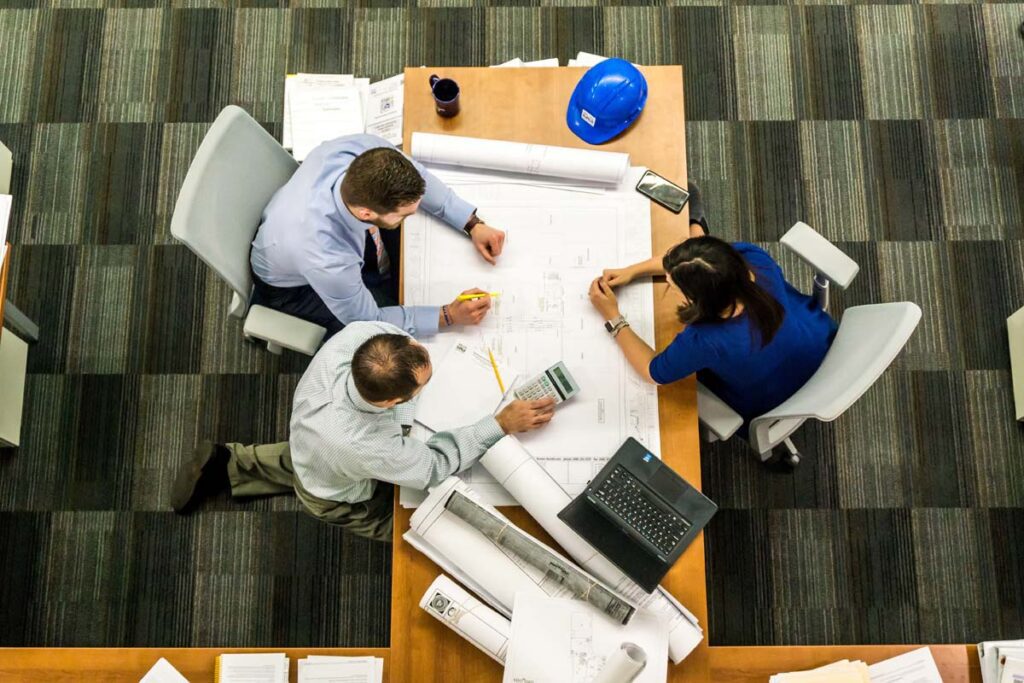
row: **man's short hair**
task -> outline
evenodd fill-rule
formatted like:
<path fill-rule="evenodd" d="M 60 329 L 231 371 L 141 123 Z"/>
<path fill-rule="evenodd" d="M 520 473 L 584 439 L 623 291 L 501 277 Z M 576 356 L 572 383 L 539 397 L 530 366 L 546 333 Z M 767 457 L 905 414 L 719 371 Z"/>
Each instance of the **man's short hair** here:
<path fill-rule="evenodd" d="M 353 356 L 351 370 L 356 388 L 364 399 L 371 402 L 379 402 L 409 398 L 420 385 L 415 371 L 430 365 L 429 355 L 424 347 L 413 342 L 410 336 L 399 334 L 382 333 L 372 337 L 360 345 Z"/>
<path fill-rule="evenodd" d="M 383 147 L 372 149 L 362 153 L 349 165 L 341 184 L 341 195 L 344 202 L 349 205 L 368 208 L 375 212 L 384 214 L 393 212 L 401 206 L 419 201 L 425 191 L 425 181 L 412 163 L 403 154 L 392 148 Z"/>

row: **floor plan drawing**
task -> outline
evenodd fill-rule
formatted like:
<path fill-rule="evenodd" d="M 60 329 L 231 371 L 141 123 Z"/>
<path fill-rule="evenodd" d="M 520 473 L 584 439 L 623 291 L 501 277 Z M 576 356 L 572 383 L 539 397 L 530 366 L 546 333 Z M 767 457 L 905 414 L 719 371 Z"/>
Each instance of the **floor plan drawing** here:
<path fill-rule="evenodd" d="M 450 180 L 459 194 L 478 207 L 478 215 L 508 235 L 497 265 L 493 266 L 479 258 L 466 238 L 430 215 L 414 214 L 403 227 L 405 304 L 433 304 L 451 300 L 457 293 L 472 287 L 500 293 L 489 316 L 479 325 L 437 335 L 436 343 L 448 345 L 457 341 L 489 349 L 522 379 L 529 379 L 558 361 L 564 362 L 580 385 L 580 393 L 559 406 L 552 424 L 539 431 L 520 435 L 520 440 L 571 495 L 578 494 L 628 436 L 634 437 L 657 454 L 660 448 L 656 387 L 643 381 L 628 365 L 588 299 L 589 284 L 606 269 L 648 258 L 651 252 L 649 202 L 631 190 L 597 193 L 545 186 L 460 181 L 466 177 L 464 169 L 448 178 L 443 170 L 435 171 L 443 180 Z M 633 283 L 617 291 L 621 309 L 638 335 L 653 343 L 653 287 L 649 281 Z M 475 467 L 463 476 L 491 504 L 515 504 L 482 468 Z"/>

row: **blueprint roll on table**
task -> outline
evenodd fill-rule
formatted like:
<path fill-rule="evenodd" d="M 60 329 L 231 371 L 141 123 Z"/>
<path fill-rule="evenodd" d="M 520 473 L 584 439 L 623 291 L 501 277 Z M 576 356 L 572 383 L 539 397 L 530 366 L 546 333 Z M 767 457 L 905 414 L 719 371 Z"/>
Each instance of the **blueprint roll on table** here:
<path fill-rule="evenodd" d="M 422 597 L 419 606 L 500 664 L 504 665 L 509 643 L 511 625 L 509 620 L 482 603 L 447 576 L 442 574 L 434 580 Z"/>
<path fill-rule="evenodd" d="M 617 186 L 629 169 L 630 158 L 627 153 L 610 152 L 437 134 L 413 132 L 411 144 L 412 158 L 425 163 L 465 167 L 587 181 Z"/>
<path fill-rule="evenodd" d="M 515 437 L 507 436 L 488 450 L 479 462 L 530 514 L 567 554 L 589 573 L 638 606 L 664 615 L 668 621 L 669 635 L 669 655 L 673 662 L 679 663 L 703 640 L 703 633 L 696 618 L 666 591 L 660 587 L 649 595 L 557 517 L 557 513 L 573 499 L 531 455 Z"/>
<path fill-rule="evenodd" d="M 624 643 L 607 658 L 604 666 L 591 683 L 631 683 L 645 667 L 647 659 L 645 651 L 640 647 L 632 643 Z"/>

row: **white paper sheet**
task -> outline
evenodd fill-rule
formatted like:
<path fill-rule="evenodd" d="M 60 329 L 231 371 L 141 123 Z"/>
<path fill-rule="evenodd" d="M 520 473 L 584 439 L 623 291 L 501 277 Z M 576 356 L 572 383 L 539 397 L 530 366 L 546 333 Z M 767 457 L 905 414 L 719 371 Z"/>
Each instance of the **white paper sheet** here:
<path fill-rule="evenodd" d="M 486 350 L 460 341 L 452 344 L 440 359 L 432 353 L 434 371 L 430 381 L 423 389 L 416 403 L 416 421 L 434 431 L 444 431 L 470 425 L 494 413 L 503 396 Z M 507 366 L 499 364 L 498 368 L 507 389 L 517 377 Z"/>
<path fill-rule="evenodd" d="M 400 74 L 369 85 L 369 100 L 366 112 L 365 132 L 384 138 L 394 145 L 401 146 L 403 142 L 403 113 L 404 91 L 404 74 Z"/>
<path fill-rule="evenodd" d="M 415 159 L 424 163 L 555 177 L 555 178 L 581 180 L 617 186 L 629 169 L 629 154 L 533 144 L 417 132 L 413 132 L 411 154 Z"/>
<path fill-rule="evenodd" d="M 378 683 L 382 680 L 383 666 L 383 660 L 379 658 L 365 657 L 310 656 L 298 661 L 298 683 Z"/>
<path fill-rule="evenodd" d="M 317 74 L 300 73 L 286 75 L 284 91 L 284 106 L 282 122 L 282 146 L 289 150 L 293 150 L 293 117 L 291 109 L 291 96 L 298 89 L 324 89 L 328 90 L 338 87 L 353 86 L 355 81 L 354 76 L 350 74 Z"/>
<path fill-rule="evenodd" d="M 284 653 L 244 653 L 242 654 L 224 654 L 219 656 L 220 683 L 288 683 L 289 659 Z"/>
<path fill-rule="evenodd" d="M 564 361 L 581 386 L 581 393 L 558 407 L 553 421 L 543 429 L 522 436 L 522 442 L 571 496 L 579 493 L 627 437 L 634 437 L 654 453 L 661 452 L 656 388 L 640 379 L 627 363 L 614 341 L 603 330 L 603 320 L 587 299 L 588 284 L 605 268 L 639 261 L 651 257 L 650 203 L 631 188 L 644 169 L 631 169 L 620 189 L 591 194 L 545 186 L 502 184 L 502 175 L 492 175 L 493 181 L 462 185 L 469 172 L 438 166 L 430 169 L 478 208 L 488 223 L 507 231 L 505 248 L 495 267 L 474 256 L 465 239 L 432 217 L 419 213 L 406 220 L 404 231 L 405 300 L 408 305 L 438 303 L 471 286 L 502 293 L 489 316 L 478 326 L 444 334 L 446 338 L 490 347 L 497 357 L 522 377 L 532 376 L 558 361 Z M 617 290 L 620 307 L 639 336 L 652 344 L 654 340 L 653 284 L 639 281 Z M 486 472 L 475 466 L 461 476 L 492 505 L 515 504 Z M 402 491 L 402 505 L 414 505 L 414 495 Z"/>
<path fill-rule="evenodd" d="M 590 67 L 609 59 L 607 57 L 581 51 L 577 53 L 576 58 L 569 61 L 569 66 L 581 66 Z"/>
<path fill-rule="evenodd" d="M 1024 647 L 1024 640 L 1002 640 L 998 641 L 985 641 L 978 644 L 977 647 L 981 672 L 984 683 L 999 683 L 999 651 L 1001 648 L 1018 647 Z"/>
<path fill-rule="evenodd" d="M 538 60 L 522 62 L 521 66 L 526 67 L 559 67 L 559 62 L 557 57 L 552 57 Z"/>
<path fill-rule="evenodd" d="M 771 676 L 768 683 L 870 683 L 867 665 L 861 661 L 842 660 L 837 662 L 811 670 L 795 672 L 782 673 Z"/>
<path fill-rule="evenodd" d="M 356 85 L 311 88 L 303 84 L 293 88 L 289 98 L 292 120 L 292 132 L 293 154 L 296 160 L 301 161 L 317 146 L 323 142 L 342 136 L 364 132 L 364 118 L 362 100 L 359 89 Z"/>
<path fill-rule="evenodd" d="M 510 68 L 519 67 L 523 65 L 523 60 L 517 57 L 502 63 L 498 64 L 492 65 L 492 68 Z"/>
<path fill-rule="evenodd" d="M 924 647 L 869 666 L 869 672 L 871 683 L 943 683 L 935 661 L 928 647 Z"/>
<path fill-rule="evenodd" d="M 500 441 L 482 457 L 480 464 L 508 494 L 518 501 L 567 554 L 592 575 L 606 583 L 622 596 L 646 610 L 656 612 L 664 616 L 669 630 L 669 652 L 674 662 L 684 659 L 703 638 L 703 633 L 695 616 L 687 610 L 666 591 L 660 587 L 652 593 L 647 593 L 556 516 L 573 499 L 530 454 L 515 437 L 506 437 Z"/>
<path fill-rule="evenodd" d="M 1024 683 L 1024 658 L 1020 658 L 1011 656 L 1000 657 L 1000 662 L 999 683 Z"/>
<path fill-rule="evenodd" d="M 141 680 L 139 683 L 189 683 L 189 681 L 179 672 L 164 658 L 160 658 Z"/>
<path fill-rule="evenodd" d="M 625 642 L 636 643 L 647 653 L 647 665 L 636 679 L 637 683 L 663 683 L 667 676 L 667 627 L 659 615 L 639 610 L 628 625 L 617 624 L 586 603 L 577 600 L 555 599 L 533 593 L 519 593 L 515 599 L 512 624 L 512 635 L 504 673 L 503 683 L 592 683 L 603 667 L 607 658 Z"/>
<path fill-rule="evenodd" d="M 383 679 L 383 674 L 384 662 L 383 658 L 369 656 L 357 657 L 322 655 L 309 655 L 303 660 L 299 660 L 318 664 L 323 663 L 354 662 L 368 661 L 372 668 L 372 679 L 377 683 L 381 683 Z"/>
<path fill-rule="evenodd" d="M 511 622 L 505 617 L 482 603 L 447 576 L 439 575 L 429 587 L 420 600 L 419 606 L 436 619 L 440 621 L 500 664 L 504 664 L 508 647 L 511 629 Z"/>

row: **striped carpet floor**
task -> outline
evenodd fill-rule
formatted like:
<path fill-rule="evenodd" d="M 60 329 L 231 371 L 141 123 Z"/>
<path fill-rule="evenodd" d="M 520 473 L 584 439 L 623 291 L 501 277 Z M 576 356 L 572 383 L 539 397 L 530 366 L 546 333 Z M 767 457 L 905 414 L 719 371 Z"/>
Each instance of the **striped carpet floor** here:
<path fill-rule="evenodd" d="M 15 152 L 12 299 L 42 326 L 43 338 L 31 351 L 23 448 L 0 453 L 0 644 L 67 646 L 387 645 L 390 548 L 361 541 L 310 520 L 286 497 L 241 505 L 218 499 L 185 520 L 168 512 L 169 481 L 198 438 L 264 441 L 286 436 L 289 398 L 306 362 L 294 354 L 277 359 L 240 342 L 238 324 L 224 321 L 228 290 L 169 235 L 169 219 L 182 177 L 210 122 L 225 104 L 238 103 L 279 135 L 285 72 L 349 72 L 378 79 L 412 65 L 487 65 L 514 57 L 567 59 L 581 50 L 685 67 L 688 163 L 718 235 L 775 246 L 794 221 L 804 219 L 858 259 L 863 271 L 836 307 L 910 299 L 925 309 L 921 325 L 900 360 L 852 410 L 831 425 L 809 425 L 797 436 L 808 460 L 793 477 L 766 473 L 735 443 L 703 449 L 705 490 L 722 506 L 707 535 L 711 643 L 718 644 L 965 642 L 1024 634 L 1024 437 L 1013 418 L 1004 318 L 1024 304 L 1024 44 L 1017 32 L 1024 4 L 975 2 L 788 2 L 527 0 L 311 1 L 6 0 L 0 4 L 0 138 Z M 793 281 L 806 285 L 810 273 L 780 253 Z"/>

